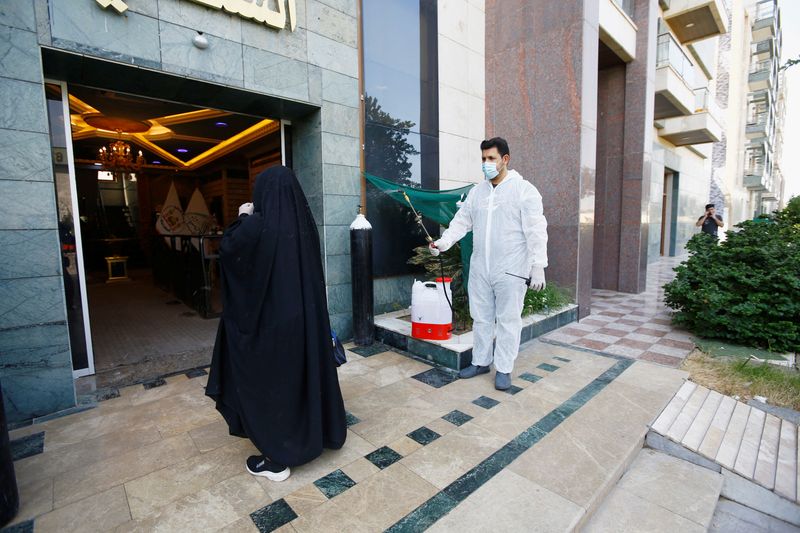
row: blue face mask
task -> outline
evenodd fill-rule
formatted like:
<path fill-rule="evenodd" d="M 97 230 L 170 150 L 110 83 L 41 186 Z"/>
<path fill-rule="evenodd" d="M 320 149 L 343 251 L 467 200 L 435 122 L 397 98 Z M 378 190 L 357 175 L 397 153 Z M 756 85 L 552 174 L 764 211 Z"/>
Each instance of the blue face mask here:
<path fill-rule="evenodd" d="M 493 179 L 499 175 L 499 171 L 497 169 L 497 163 L 490 163 L 484 162 L 482 165 L 482 170 L 486 179 L 489 180 Z"/>

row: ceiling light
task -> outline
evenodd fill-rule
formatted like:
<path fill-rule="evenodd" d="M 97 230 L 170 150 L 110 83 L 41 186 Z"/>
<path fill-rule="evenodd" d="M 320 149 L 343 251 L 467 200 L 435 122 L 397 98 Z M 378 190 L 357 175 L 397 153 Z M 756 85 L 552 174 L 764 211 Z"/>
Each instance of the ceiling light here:
<path fill-rule="evenodd" d="M 189 150 L 185 148 L 178 148 L 176 151 L 179 153 L 188 153 Z"/>
<path fill-rule="evenodd" d="M 215 126 L 220 127 L 226 127 L 229 125 L 225 122 L 217 122 L 216 121 Z"/>
<path fill-rule="evenodd" d="M 695 26 L 695 23 L 691 22 L 687 24 L 686 23 L 686 28 L 691 28 Z"/>
<path fill-rule="evenodd" d="M 161 163 L 162 162 L 158 160 L 154 160 L 153 159 L 152 164 L 155 164 L 160 165 Z"/>

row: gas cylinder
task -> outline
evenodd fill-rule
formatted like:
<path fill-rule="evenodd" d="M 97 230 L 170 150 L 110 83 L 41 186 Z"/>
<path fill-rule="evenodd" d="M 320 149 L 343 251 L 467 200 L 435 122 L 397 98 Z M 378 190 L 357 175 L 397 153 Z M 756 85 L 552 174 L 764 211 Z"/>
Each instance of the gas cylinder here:
<path fill-rule="evenodd" d="M 450 287 L 451 278 L 438 278 L 434 281 L 415 281 L 412 287 L 412 304 L 411 308 L 412 328 L 412 337 L 420 339 L 433 340 L 446 340 L 451 338 L 452 324 L 452 310 L 448 301 L 452 302 L 452 295 Z"/>

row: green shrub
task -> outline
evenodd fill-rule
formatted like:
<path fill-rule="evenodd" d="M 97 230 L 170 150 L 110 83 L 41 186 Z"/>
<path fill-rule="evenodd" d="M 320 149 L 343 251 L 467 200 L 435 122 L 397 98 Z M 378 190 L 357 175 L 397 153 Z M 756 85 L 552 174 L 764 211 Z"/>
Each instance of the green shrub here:
<path fill-rule="evenodd" d="M 665 286 L 665 303 L 677 311 L 673 320 L 701 337 L 723 339 L 738 344 L 762 347 L 775 351 L 800 351 L 800 196 L 793 199 L 784 211 L 777 212 L 766 221 L 747 221 L 737 225 L 735 230 L 727 232 L 725 241 L 718 244 L 715 239 L 703 233 L 696 234 L 687 244 L 690 258 L 676 268 L 676 278 Z"/>
<path fill-rule="evenodd" d="M 522 316 L 526 316 L 536 313 L 547 313 L 561 308 L 571 303 L 571 299 L 565 291 L 554 284 L 548 283 L 546 287 L 541 291 L 528 290 L 526 294 L 523 309 Z"/>

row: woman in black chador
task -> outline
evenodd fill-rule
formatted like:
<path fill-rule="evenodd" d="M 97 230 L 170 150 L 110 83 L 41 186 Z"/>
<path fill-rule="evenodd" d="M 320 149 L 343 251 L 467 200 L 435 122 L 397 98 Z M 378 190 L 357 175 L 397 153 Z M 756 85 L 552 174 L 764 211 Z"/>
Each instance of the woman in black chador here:
<path fill-rule="evenodd" d="M 220 261 L 223 292 L 223 311 L 216 340 L 206 393 L 216 401 L 216 406 L 227 422 L 231 434 L 250 438 L 262 455 L 248 457 L 246 464 L 249 472 L 276 481 L 288 479 L 290 466 L 302 465 L 318 457 L 324 448 L 339 449 L 344 445 L 347 431 L 345 413 L 333 354 L 318 231 L 306 198 L 292 170 L 285 167 L 273 167 L 261 173 L 256 179 L 252 204 L 243 204 L 238 219 L 226 229 L 220 248 Z"/>

